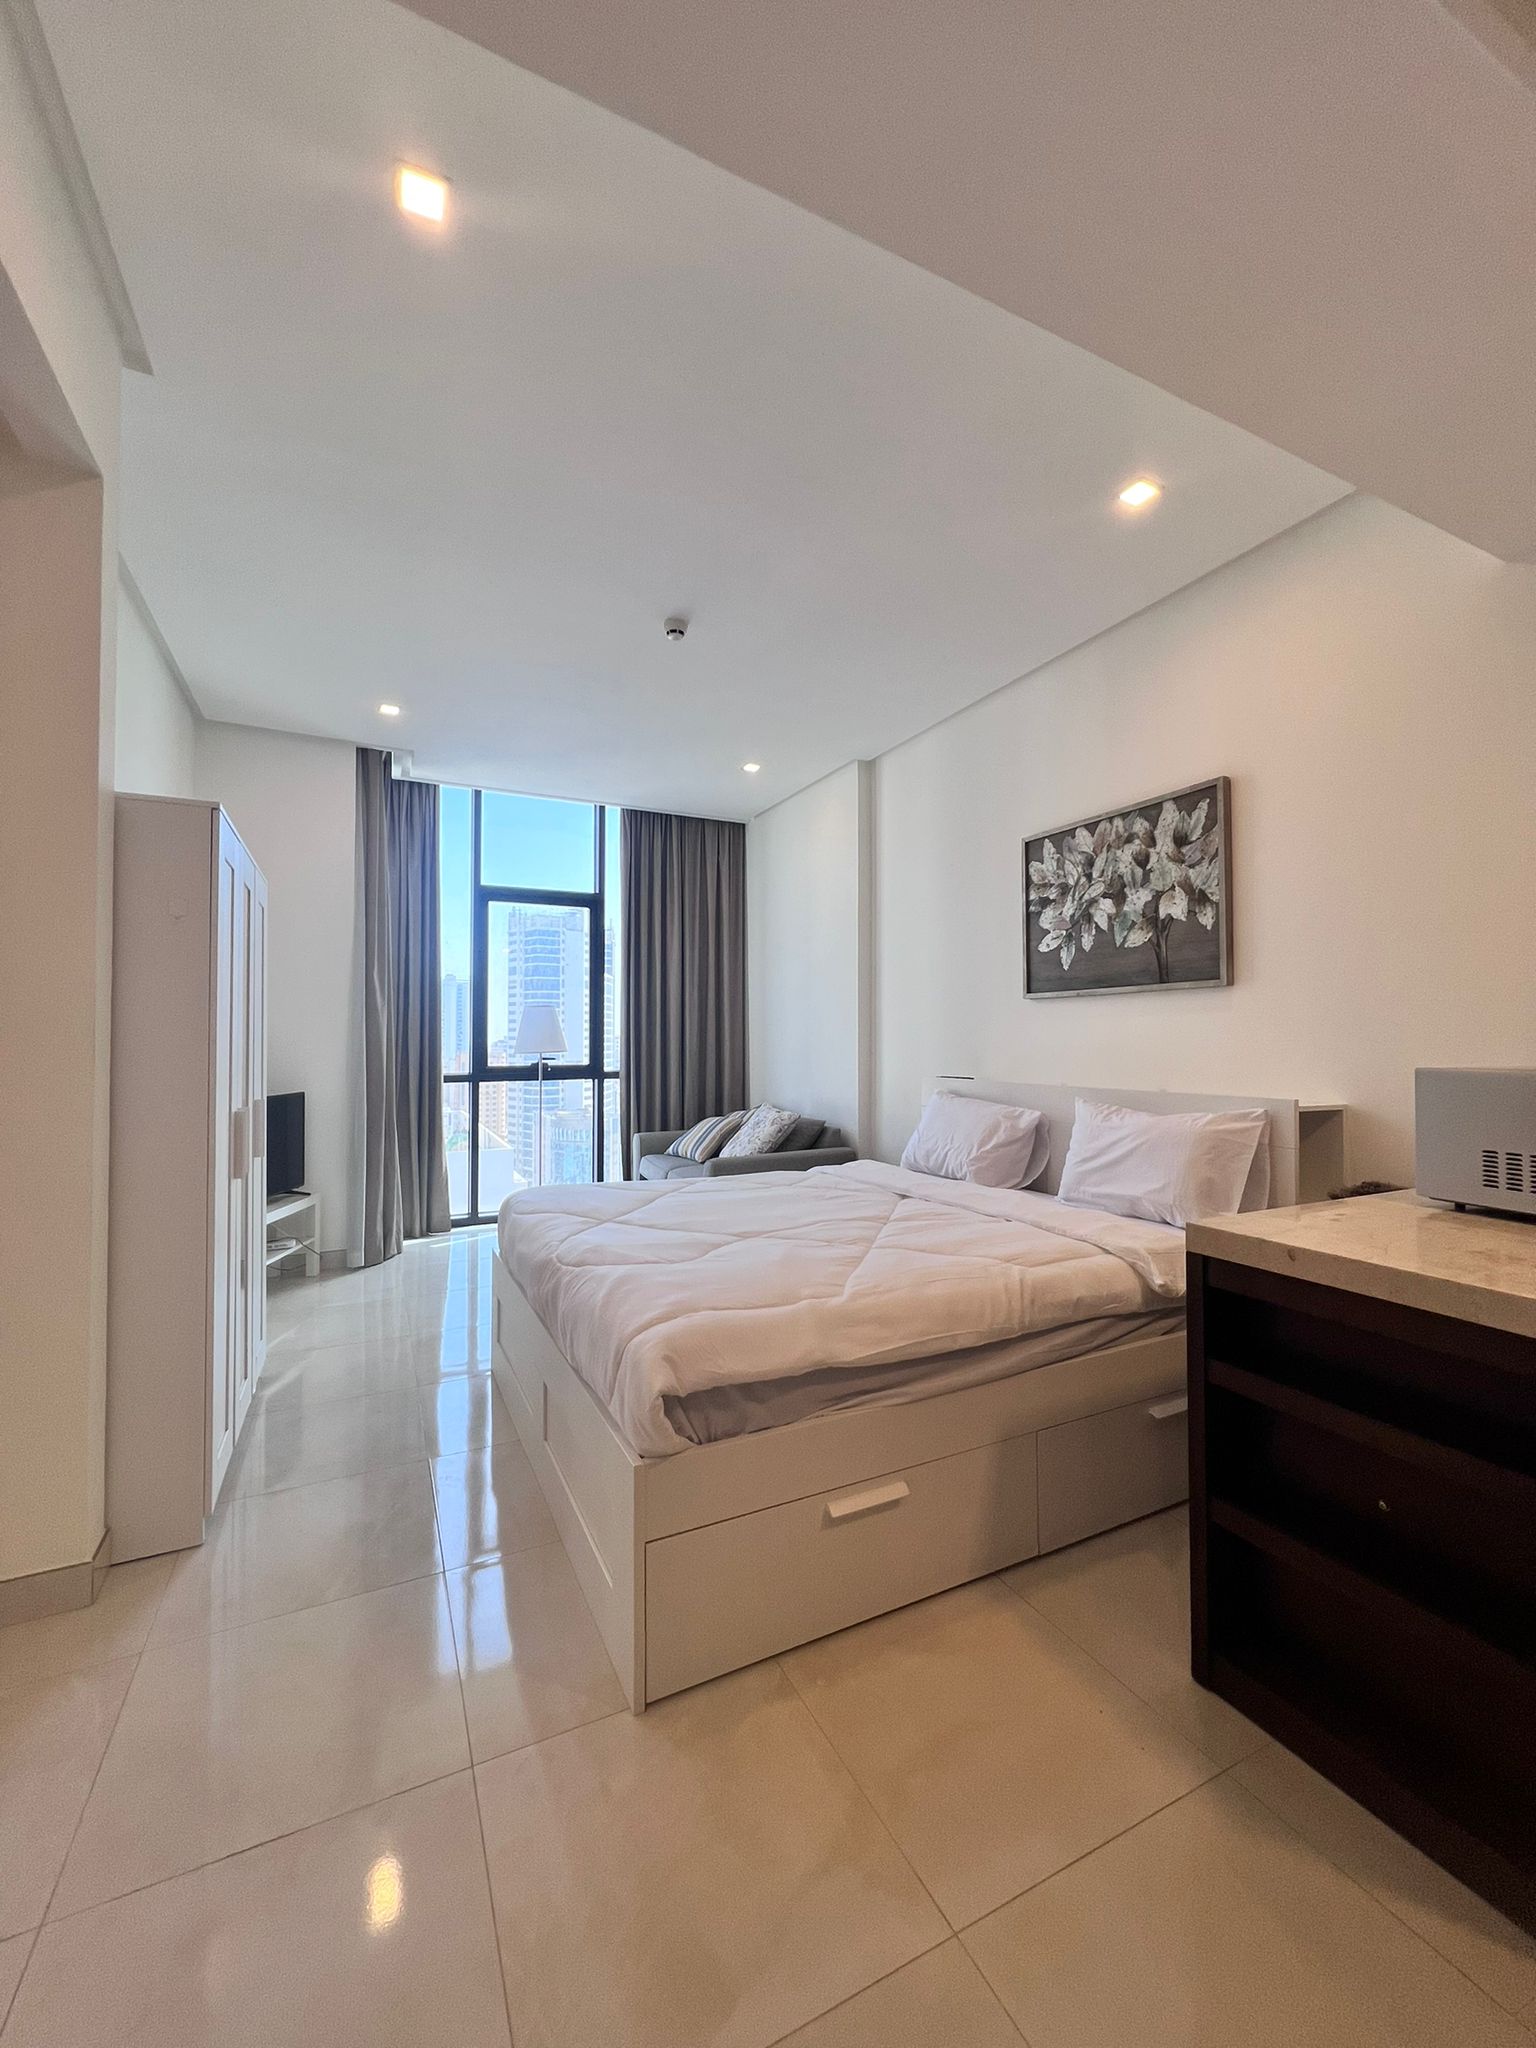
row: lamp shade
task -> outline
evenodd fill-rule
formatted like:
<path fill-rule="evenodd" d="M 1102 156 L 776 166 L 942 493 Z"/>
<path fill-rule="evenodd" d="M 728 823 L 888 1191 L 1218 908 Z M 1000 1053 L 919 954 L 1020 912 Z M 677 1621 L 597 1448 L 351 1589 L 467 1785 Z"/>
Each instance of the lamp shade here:
<path fill-rule="evenodd" d="M 559 1014 L 552 1004 L 528 1003 L 523 1006 L 513 1049 L 514 1058 L 526 1059 L 552 1059 L 565 1055 L 568 1049 Z"/>

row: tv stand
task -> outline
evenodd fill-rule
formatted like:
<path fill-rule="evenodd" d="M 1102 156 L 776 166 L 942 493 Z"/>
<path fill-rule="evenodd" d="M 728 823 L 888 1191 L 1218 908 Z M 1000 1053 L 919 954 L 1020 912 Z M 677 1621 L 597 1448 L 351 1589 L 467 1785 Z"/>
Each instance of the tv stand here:
<path fill-rule="evenodd" d="M 306 1191 L 298 1190 L 268 1199 L 266 1211 L 267 1250 L 265 1263 L 269 1271 L 291 1259 L 303 1256 L 306 1276 L 315 1278 L 321 1271 L 319 1240 L 320 1221 L 318 1197 Z M 274 1239 L 274 1226 L 290 1225 Z"/>

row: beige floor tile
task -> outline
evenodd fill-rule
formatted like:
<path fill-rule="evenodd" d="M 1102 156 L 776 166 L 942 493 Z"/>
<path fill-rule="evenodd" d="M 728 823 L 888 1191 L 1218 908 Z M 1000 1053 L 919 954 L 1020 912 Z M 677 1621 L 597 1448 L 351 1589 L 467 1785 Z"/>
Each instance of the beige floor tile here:
<path fill-rule="evenodd" d="M 760 2048 L 940 1941 L 946 1930 L 941 1919 L 777 1667 L 768 1663 L 666 1701 L 641 1718 L 620 1714 L 476 1768 L 515 2041 L 520 2048 Z"/>
<path fill-rule="evenodd" d="M 1022 2048 L 1020 2036 L 959 1941 L 953 1940 L 914 1961 L 787 2038 L 779 2048 Z"/>
<path fill-rule="evenodd" d="M 488 1341 L 493 1320 L 493 1295 L 488 1267 L 482 1278 L 466 1283 L 462 1281 L 451 1283 L 445 1294 L 430 1295 L 422 1291 L 405 1297 L 401 1306 L 407 1321 L 418 1334 L 436 1337 L 448 1331 L 469 1329 Z"/>
<path fill-rule="evenodd" d="M 557 1542 L 448 1575 L 447 1583 L 472 1753 L 477 1763 L 626 1708 L 621 1687 L 566 1555 Z"/>
<path fill-rule="evenodd" d="M 270 1414 L 301 1407 L 316 1407 L 336 1401 L 382 1394 L 405 1394 L 416 1384 L 415 1354 L 410 1347 L 386 1348 L 381 1352 L 350 1343 L 320 1350 L 272 1348 L 269 1352 L 257 1395 L 262 1410 Z"/>
<path fill-rule="evenodd" d="M 430 1467 L 424 1461 L 273 1492 L 236 1498 L 220 1508 L 203 1545 L 178 1556 L 150 1638 L 154 1643 L 310 1608 L 351 1595 L 431 1575 L 441 1568 Z"/>
<path fill-rule="evenodd" d="M 344 1335 L 312 1337 L 307 1327 L 301 1324 L 285 1332 L 270 1332 L 266 1360 L 258 1391 L 263 1392 L 290 1366 L 298 1367 L 319 1359 L 332 1363 L 349 1360 L 364 1362 L 368 1367 L 377 1367 L 379 1378 L 403 1377 L 393 1369 L 414 1363 L 419 1346 L 425 1341 L 402 1326 L 366 1337 Z"/>
<path fill-rule="evenodd" d="M 286 1314 L 269 1309 L 269 1349 L 301 1341 L 306 1348 L 316 1350 L 346 1345 L 384 1352 L 411 1336 L 411 1325 L 402 1304 L 393 1300 L 320 1302 Z"/>
<path fill-rule="evenodd" d="M 36 1927 L 41 1921 L 131 1680 L 136 1660 L 129 1658 L 0 1690 L 0 1938 Z"/>
<path fill-rule="evenodd" d="M 799 1649 L 782 1660 L 796 1686 L 954 1926 L 963 1926 L 1190 1789 L 1216 1767 L 1057 1629 L 1001 1585 L 983 1581 Z"/>
<path fill-rule="evenodd" d="M 311 1366 L 324 1368 L 315 1376 L 324 1389 L 323 1398 L 331 1399 L 335 1384 L 362 1369 L 365 1386 L 354 1391 L 383 1391 L 408 1385 L 413 1376 L 419 1383 L 490 1369 L 491 1330 L 460 1325 L 446 1330 L 418 1330 L 404 1327 L 363 1339 L 345 1338 L 318 1344 L 307 1343 L 303 1325 L 270 1346 L 261 1389 L 265 1393 L 293 1374 L 306 1374 Z"/>
<path fill-rule="evenodd" d="M 519 1445 L 509 1442 L 493 1448 L 432 1460 L 431 1470 L 436 1494 L 440 1543 L 445 1567 L 451 1570 L 559 1540 L 531 1464 Z"/>
<path fill-rule="evenodd" d="M 460 1326 L 413 1339 L 413 1361 L 417 1379 L 424 1383 L 469 1373 L 490 1372 L 492 1343 L 489 1323 L 477 1327 Z"/>
<path fill-rule="evenodd" d="M 1271 1743 L 1232 1773 L 1234 1778 L 1503 2005 L 1515 2012 L 1536 2000 L 1536 1941 L 1299 1759 Z"/>
<path fill-rule="evenodd" d="M 395 1393 L 380 1393 L 318 1406 L 275 1412 L 258 1411 L 250 1416 L 225 1487 L 225 1499 L 307 1485 L 364 1471 L 419 1462 L 427 1456 L 417 1389 Z"/>
<path fill-rule="evenodd" d="M 1530 2048 L 1522 2029 L 1477 1988 L 1243 1790 L 1223 1779 L 1165 1810 L 969 1930 L 963 1938 L 1032 2048 L 1452 2048 Z"/>
<path fill-rule="evenodd" d="M 507 2048 L 508 2037 L 473 1789 L 467 1774 L 442 1781 L 255 1849 L 44 1928 L 14 2011 L 5 2048 L 362 2048 Z"/>
<path fill-rule="evenodd" d="M 1123 1527 L 1003 1573 L 1006 1582 L 1223 1767 L 1259 1749 L 1268 1738 L 1239 1712 L 1194 1682 L 1189 1670 L 1189 1582 L 1187 1512 L 1182 1508 Z"/>
<path fill-rule="evenodd" d="M 13 1997 L 29 1958 L 34 1938 L 32 1934 L 28 1933 L 0 1941 L 0 2030 L 3 2030 Z"/>
<path fill-rule="evenodd" d="M 116 1566 L 108 1573 L 98 1598 L 91 1606 L 0 1628 L 0 1688 L 137 1654 L 146 1641 L 175 1560 L 166 1555 Z"/>
<path fill-rule="evenodd" d="M 284 1320 L 300 1321 L 315 1308 L 396 1300 L 408 1292 L 434 1287 L 441 1291 L 447 1269 L 413 1251 L 408 1266 L 404 1259 L 376 1267 L 327 1271 L 315 1280 L 294 1272 L 269 1288 L 269 1315 L 281 1315 Z"/>
<path fill-rule="evenodd" d="M 493 1319 L 491 1288 L 488 1281 L 472 1291 L 455 1292 L 442 1302 L 428 1302 L 417 1299 L 403 1304 L 402 1313 L 409 1327 L 417 1333 L 435 1337 L 453 1331 L 471 1331 L 478 1339 L 482 1334 L 488 1342 Z"/>
<path fill-rule="evenodd" d="M 208 1636 L 152 1646 L 143 1655 L 60 1882 L 53 1912 L 71 1912 L 466 1766 L 468 1757 L 450 1618 L 441 1580 L 425 1579 Z"/>
<path fill-rule="evenodd" d="M 439 1380 L 419 1388 L 420 1413 L 429 1455 L 435 1458 L 458 1455 L 489 1447 L 518 1444 L 515 1428 L 492 1374 L 475 1374 Z"/>

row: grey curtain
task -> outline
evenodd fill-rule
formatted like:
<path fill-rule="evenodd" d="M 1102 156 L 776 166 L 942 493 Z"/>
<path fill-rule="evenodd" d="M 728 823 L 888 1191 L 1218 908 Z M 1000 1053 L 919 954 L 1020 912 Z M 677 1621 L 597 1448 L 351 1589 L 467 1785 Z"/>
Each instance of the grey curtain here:
<path fill-rule="evenodd" d="M 449 1229 L 450 1217 L 443 1127 L 440 977 L 438 791 L 435 785 L 394 780 L 387 753 L 358 748 L 356 793 L 357 936 L 354 969 L 354 1136 L 349 1258 L 353 1265 L 373 1265 L 400 1252 L 403 1240 Z"/>
<path fill-rule="evenodd" d="M 629 1170 L 634 1132 L 682 1128 L 703 1117 L 747 1106 L 746 833 L 742 823 L 625 810 L 621 830 L 622 959 L 621 1086 L 624 1169 Z"/>

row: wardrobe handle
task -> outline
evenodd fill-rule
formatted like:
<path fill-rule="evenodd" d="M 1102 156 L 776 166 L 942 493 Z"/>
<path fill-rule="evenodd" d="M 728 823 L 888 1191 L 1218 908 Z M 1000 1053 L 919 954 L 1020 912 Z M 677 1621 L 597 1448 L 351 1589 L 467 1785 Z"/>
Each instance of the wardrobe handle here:
<path fill-rule="evenodd" d="M 232 1179 L 245 1179 L 248 1169 L 247 1146 L 247 1111 L 237 1109 L 231 1112 L 230 1149 L 230 1174 Z"/>
<path fill-rule="evenodd" d="M 1159 1421 L 1185 1414 L 1188 1408 L 1188 1399 L 1186 1394 L 1150 1405 L 1147 1411 L 1150 1418 Z"/>
<path fill-rule="evenodd" d="M 828 1519 L 835 1522 L 852 1519 L 896 1503 L 908 1496 L 910 1489 L 904 1480 L 896 1480 L 885 1484 L 843 1496 L 827 1503 L 826 1512 Z"/>

